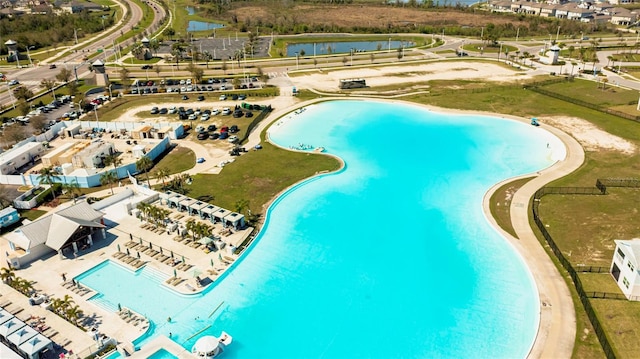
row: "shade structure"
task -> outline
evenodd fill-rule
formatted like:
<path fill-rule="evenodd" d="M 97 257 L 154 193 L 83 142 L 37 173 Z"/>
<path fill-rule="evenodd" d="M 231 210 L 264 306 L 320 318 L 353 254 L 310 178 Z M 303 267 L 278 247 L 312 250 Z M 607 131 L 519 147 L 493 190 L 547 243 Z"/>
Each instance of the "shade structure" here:
<path fill-rule="evenodd" d="M 7 340 L 9 335 L 25 326 L 25 323 L 24 323 L 16 318 L 11 318 L 11 319 L 0 325 L 0 336 L 4 337 Z"/>
<path fill-rule="evenodd" d="M 214 240 L 212 238 L 208 237 L 203 237 L 197 241 L 199 242 L 198 243 L 205 245 L 207 245 L 213 242 Z"/>
<path fill-rule="evenodd" d="M 30 357 L 34 357 L 35 354 L 40 352 L 47 348 L 53 351 L 53 344 L 51 340 L 41 334 L 37 334 L 37 335 L 29 339 L 23 343 L 19 347 L 20 351 L 26 354 Z"/>
<path fill-rule="evenodd" d="M 211 336 L 203 336 L 197 340 L 193 347 L 192 351 L 197 355 L 201 355 L 212 356 L 213 354 L 218 348 L 220 344 L 218 338 Z"/>
<path fill-rule="evenodd" d="M 13 318 L 14 318 L 14 315 L 10 314 L 10 313 L 3 309 L 0 309 L 0 324 L 4 323 Z"/>
<path fill-rule="evenodd" d="M 36 330 L 29 326 L 25 326 L 9 335 L 7 339 L 16 346 L 19 347 L 21 344 L 34 337 L 39 333 Z"/>

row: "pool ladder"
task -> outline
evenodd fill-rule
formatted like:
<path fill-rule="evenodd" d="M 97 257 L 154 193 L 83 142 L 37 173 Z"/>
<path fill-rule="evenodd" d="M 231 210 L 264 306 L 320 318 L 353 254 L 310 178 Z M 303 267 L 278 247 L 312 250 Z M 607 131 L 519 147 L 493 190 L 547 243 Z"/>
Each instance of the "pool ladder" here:
<path fill-rule="evenodd" d="M 140 276 L 150 279 L 159 283 L 162 283 L 168 279 L 171 276 L 154 268 L 148 267 L 150 266 L 146 266 L 140 271 Z"/>

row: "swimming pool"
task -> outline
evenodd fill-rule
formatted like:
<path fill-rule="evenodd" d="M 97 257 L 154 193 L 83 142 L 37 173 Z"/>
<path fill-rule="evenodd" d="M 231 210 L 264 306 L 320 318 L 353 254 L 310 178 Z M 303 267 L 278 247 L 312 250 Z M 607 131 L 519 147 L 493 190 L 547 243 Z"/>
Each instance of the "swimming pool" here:
<path fill-rule="evenodd" d="M 157 312 L 146 309 L 155 326 L 139 343 L 159 334 L 172 334 L 174 340 L 189 350 L 197 338 L 189 338 L 195 333 L 218 335 L 222 329 L 234 336 L 234 344 L 224 353 L 225 358 L 271 358 L 440 357 L 513 358 L 526 356 L 536 334 L 539 318 L 539 298 L 531 275 L 515 250 L 486 222 L 481 205 L 483 195 L 490 186 L 506 178 L 540 170 L 563 157 L 564 145 L 544 129 L 496 117 L 441 114 L 413 105 L 363 101 L 332 101 L 311 106 L 299 115 L 291 115 L 269 128 L 270 139 L 286 148 L 300 143 L 325 147 L 329 153 L 338 155 L 347 163 L 343 171 L 309 180 L 291 189 L 275 201 L 267 215 L 265 228 L 245 255 L 223 279 L 200 296 L 179 296 L 163 289 L 156 294 L 168 307 Z M 126 306 L 150 304 L 150 299 L 133 297 Z M 113 289 L 106 288 L 103 296 L 111 297 Z M 144 279 L 154 283 L 153 275 Z"/>

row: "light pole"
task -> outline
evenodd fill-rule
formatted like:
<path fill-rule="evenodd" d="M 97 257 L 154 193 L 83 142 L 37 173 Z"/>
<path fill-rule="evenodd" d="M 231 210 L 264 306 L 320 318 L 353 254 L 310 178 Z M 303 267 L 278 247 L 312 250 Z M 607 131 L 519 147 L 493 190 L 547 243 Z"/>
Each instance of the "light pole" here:
<path fill-rule="evenodd" d="M 516 40 L 517 43 L 519 36 L 519 26 L 517 29 Z"/>
<path fill-rule="evenodd" d="M 296 70 L 298 70 L 299 66 L 299 54 L 298 52 L 294 53 L 296 54 Z"/>
<path fill-rule="evenodd" d="M 7 90 L 9 94 L 13 108 L 14 110 L 16 107 L 16 102 L 11 89 L 8 84 L 8 82 L 5 82 L 6 86 L 7 86 Z"/>
<path fill-rule="evenodd" d="M 77 32 L 78 30 L 82 30 L 83 29 L 75 28 L 74 28 L 74 33 L 75 43 L 77 46 L 78 42 Z"/>
<path fill-rule="evenodd" d="M 111 100 L 113 98 L 112 93 L 112 85 L 114 85 L 110 83 L 108 87 L 109 92 L 110 96 L 109 95 L 110 99 L 108 100 Z"/>
<path fill-rule="evenodd" d="M 556 36 L 556 38 L 555 41 L 557 45 L 559 37 L 559 32 L 561 27 L 559 25 L 557 31 Z"/>
<path fill-rule="evenodd" d="M 96 121 L 99 121 L 97 113 L 97 104 L 94 104 L 94 111 L 96 119 Z"/>
<path fill-rule="evenodd" d="M 35 46 L 27 46 L 26 48 L 29 61 L 29 62 L 32 68 L 33 66 L 33 64 L 32 59 L 31 59 L 29 50 L 33 48 L 35 48 Z"/>
<path fill-rule="evenodd" d="M 389 36 L 388 43 L 388 53 L 390 53 L 391 47 L 391 39 Z"/>
<path fill-rule="evenodd" d="M 501 55 L 502 51 L 502 45 L 504 44 L 500 43 L 500 47 L 499 51 L 498 62 L 500 62 Z"/>

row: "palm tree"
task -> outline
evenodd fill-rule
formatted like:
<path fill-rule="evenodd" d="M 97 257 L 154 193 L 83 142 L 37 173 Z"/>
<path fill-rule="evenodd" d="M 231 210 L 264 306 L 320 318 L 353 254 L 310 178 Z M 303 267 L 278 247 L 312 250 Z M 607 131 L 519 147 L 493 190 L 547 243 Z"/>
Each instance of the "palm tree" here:
<path fill-rule="evenodd" d="M 116 174 L 112 171 L 110 171 L 103 173 L 100 177 L 100 181 L 101 185 L 109 185 L 111 192 L 112 196 L 114 194 L 113 189 L 113 185 L 118 179 Z"/>
<path fill-rule="evenodd" d="M 155 171 L 155 177 L 160 180 L 161 180 L 163 185 L 163 189 L 166 188 L 166 184 L 165 180 L 169 178 L 170 172 L 169 168 L 163 167 Z"/>
<path fill-rule="evenodd" d="M 62 184 L 62 187 L 63 191 L 70 193 L 70 194 L 73 199 L 75 205 L 76 202 L 76 197 L 77 199 L 76 193 L 80 193 L 80 187 L 77 181 L 77 180 L 74 179 L 70 182 Z"/>
<path fill-rule="evenodd" d="M 0 268 L 0 279 L 5 283 L 9 285 L 15 280 L 16 276 L 13 268 L 9 267 L 10 268 L 2 267 L 4 268 Z"/>
<path fill-rule="evenodd" d="M 26 296 L 30 296 L 34 289 L 32 283 L 29 281 L 25 279 L 21 278 L 17 278 L 12 282 L 11 286 L 18 291 Z"/>
<path fill-rule="evenodd" d="M 78 323 L 77 324 L 78 319 L 82 317 L 83 313 L 83 312 L 78 305 L 73 305 L 75 306 L 69 306 L 65 311 L 65 315 L 66 319 L 72 322 L 73 324 L 77 325 Z"/>
<path fill-rule="evenodd" d="M 246 209 L 249 207 L 249 201 L 245 199 L 241 199 L 235 202 L 235 210 L 237 213 L 241 213 Z"/>
<path fill-rule="evenodd" d="M 55 180 L 60 181 L 60 178 L 55 171 L 52 166 L 48 166 L 50 167 L 45 167 L 41 169 L 39 173 L 40 173 L 37 179 L 39 182 L 47 184 L 51 187 L 51 191 L 53 195 L 53 199 L 57 198 L 56 197 L 55 191 L 53 187 L 54 181 Z"/>
<path fill-rule="evenodd" d="M 120 71 L 120 79 L 122 83 L 122 84 L 125 88 L 129 86 L 130 84 L 130 71 L 126 68 L 122 68 Z"/>
<path fill-rule="evenodd" d="M 152 168 L 154 164 L 153 160 L 146 156 L 142 156 L 137 162 L 136 160 L 136 167 L 138 171 L 142 171 L 145 173 L 149 189 L 150 187 L 151 189 L 149 177 L 148 170 Z"/>
<path fill-rule="evenodd" d="M 186 222 L 185 227 L 187 231 L 187 232 L 191 232 L 191 235 L 194 240 L 195 240 L 195 228 L 197 224 L 194 219 L 191 219 Z"/>

